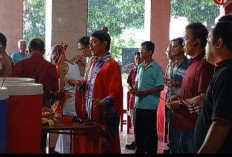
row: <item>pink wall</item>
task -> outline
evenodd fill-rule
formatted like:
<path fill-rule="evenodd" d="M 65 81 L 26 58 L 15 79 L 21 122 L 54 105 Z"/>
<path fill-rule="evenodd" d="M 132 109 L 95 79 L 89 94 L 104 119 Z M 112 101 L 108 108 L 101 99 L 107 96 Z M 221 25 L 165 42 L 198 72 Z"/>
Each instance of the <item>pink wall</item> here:
<path fill-rule="evenodd" d="M 165 72 L 166 66 L 168 62 L 165 51 L 166 51 L 169 41 L 169 32 L 170 18 L 171 4 L 170 0 L 152 0 L 151 3 L 151 41 L 155 43 L 156 49 L 155 47 L 155 52 L 153 56 L 153 57 L 161 66 Z"/>
<path fill-rule="evenodd" d="M 1 32 L 5 35 L 7 39 L 7 43 L 6 52 L 9 56 L 10 55 L 15 51 L 18 51 L 18 40 L 23 38 L 23 0 L 0 0 L 0 32 Z"/>

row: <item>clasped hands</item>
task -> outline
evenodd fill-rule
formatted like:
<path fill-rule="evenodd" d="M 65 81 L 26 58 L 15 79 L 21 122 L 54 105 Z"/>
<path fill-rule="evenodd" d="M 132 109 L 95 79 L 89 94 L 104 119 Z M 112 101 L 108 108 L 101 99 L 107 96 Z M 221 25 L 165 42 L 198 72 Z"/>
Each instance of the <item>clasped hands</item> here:
<path fill-rule="evenodd" d="M 80 80 L 78 80 L 70 78 L 69 79 L 65 79 L 66 82 L 70 85 L 74 87 L 75 86 L 81 86 L 82 85 L 82 81 Z"/>
<path fill-rule="evenodd" d="M 176 86 L 176 81 L 170 80 L 172 79 L 164 78 L 164 83 L 168 86 Z"/>
<path fill-rule="evenodd" d="M 198 115 L 200 111 L 202 103 L 202 100 L 199 100 L 195 101 L 191 104 L 184 100 L 181 101 L 184 103 L 184 108 L 189 110 L 190 113 L 194 113 Z M 167 107 L 171 109 L 174 112 L 179 112 L 181 111 L 180 109 L 180 105 L 179 107 L 180 100 L 177 100 L 178 96 L 175 95 L 170 97 L 167 100 Z"/>

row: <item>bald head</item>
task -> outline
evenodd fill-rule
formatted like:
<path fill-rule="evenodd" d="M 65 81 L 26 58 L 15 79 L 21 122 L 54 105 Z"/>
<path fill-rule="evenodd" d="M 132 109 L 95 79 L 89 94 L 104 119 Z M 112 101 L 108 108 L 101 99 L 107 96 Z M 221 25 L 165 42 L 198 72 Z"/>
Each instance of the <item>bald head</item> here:
<path fill-rule="evenodd" d="M 43 54 L 45 50 L 45 45 L 43 41 L 44 40 L 42 40 L 38 38 L 33 38 L 35 39 L 32 39 L 29 45 L 29 50 L 33 52 L 38 52 Z"/>

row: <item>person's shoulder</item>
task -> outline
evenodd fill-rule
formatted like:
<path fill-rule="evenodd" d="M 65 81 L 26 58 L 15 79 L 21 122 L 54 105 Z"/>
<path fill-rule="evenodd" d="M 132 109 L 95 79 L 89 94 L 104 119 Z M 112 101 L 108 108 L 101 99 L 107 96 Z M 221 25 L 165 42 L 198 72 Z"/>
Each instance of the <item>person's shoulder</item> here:
<path fill-rule="evenodd" d="M 206 58 L 202 59 L 202 60 L 200 64 L 204 67 L 206 67 L 214 69 L 214 65 L 213 65 L 206 60 Z"/>
<path fill-rule="evenodd" d="M 13 52 L 11 55 L 11 57 L 15 57 L 19 55 L 19 52 Z"/>
<path fill-rule="evenodd" d="M 160 64 L 158 63 L 153 59 L 151 63 L 151 65 L 155 68 L 161 68 Z"/>

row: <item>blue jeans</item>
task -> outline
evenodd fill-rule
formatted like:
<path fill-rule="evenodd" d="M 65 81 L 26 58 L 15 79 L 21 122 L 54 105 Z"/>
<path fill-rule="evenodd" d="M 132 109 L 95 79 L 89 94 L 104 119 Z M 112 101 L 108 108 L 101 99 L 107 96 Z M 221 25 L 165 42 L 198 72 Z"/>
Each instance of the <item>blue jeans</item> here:
<path fill-rule="evenodd" d="M 168 107 L 166 111 L 167 116 L 167 120 L 168 130 L 169 143 L 170 153 L 173 154 L 180 154 L 181 151 L 179 142 L 180 140 L 180 130 L 173 128 L 173 113 Z"/>
<path fill-rule="evenodd" d="M 192 130 L 180 130 L 180 143 L 181 153 L 184 154 L 194 154 L 196 153 L 194 145 L 194 129 Z"/>

